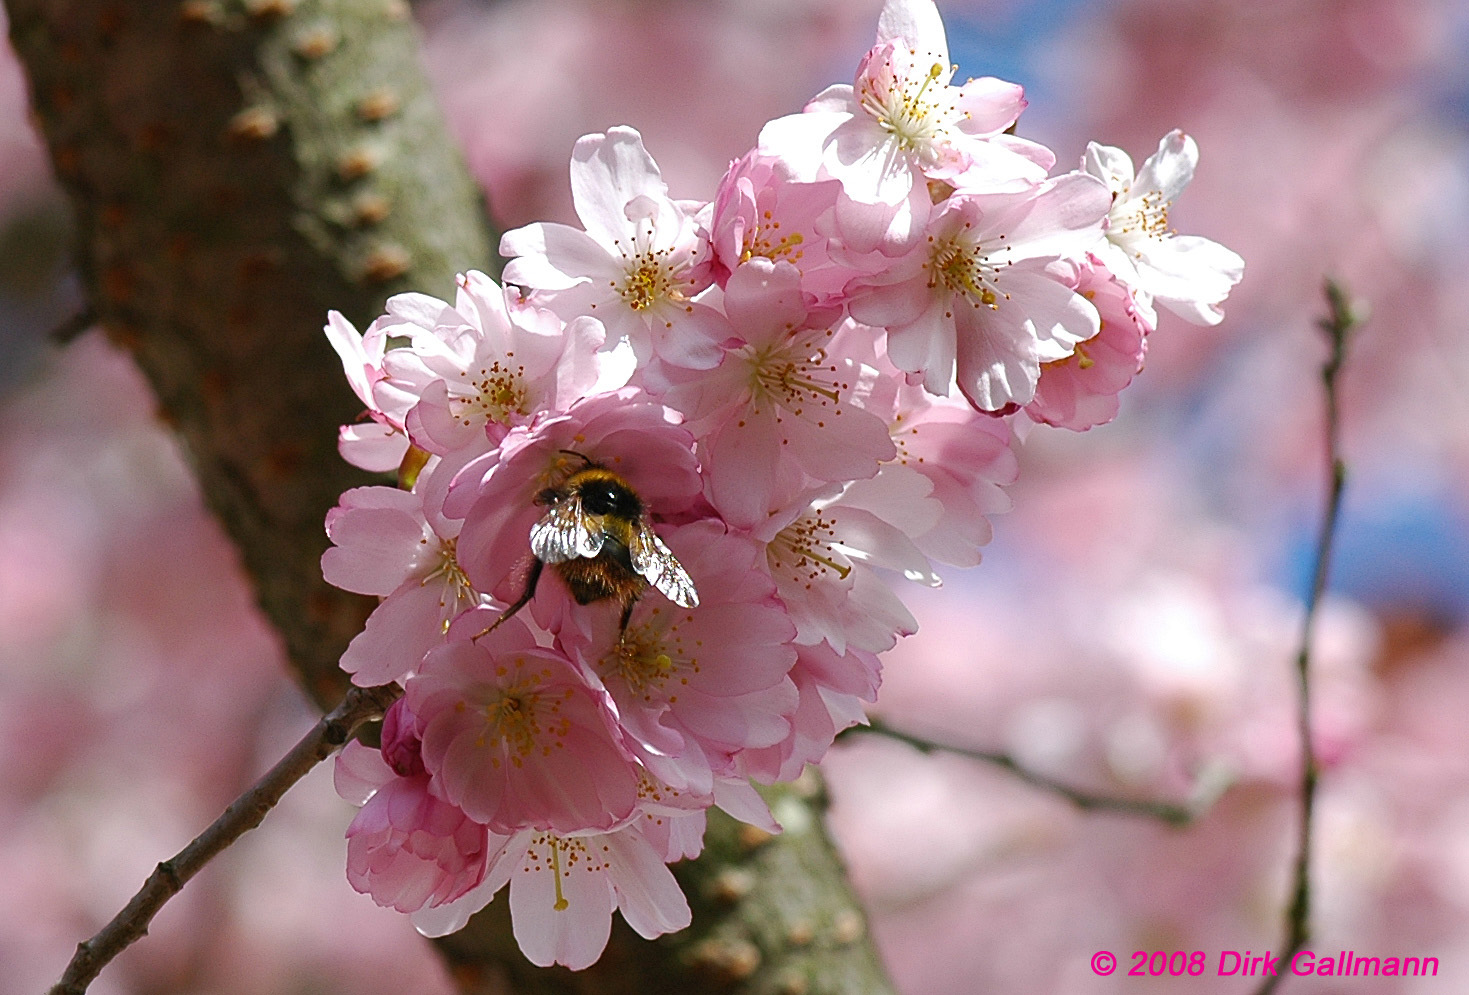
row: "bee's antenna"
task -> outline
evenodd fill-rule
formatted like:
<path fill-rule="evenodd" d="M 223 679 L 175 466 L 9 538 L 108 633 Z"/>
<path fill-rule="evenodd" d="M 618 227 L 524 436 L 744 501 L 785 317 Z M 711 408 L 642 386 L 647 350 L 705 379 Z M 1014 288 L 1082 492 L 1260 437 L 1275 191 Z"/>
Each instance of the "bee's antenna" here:
<path fill-rule="evenodd" d="M 590 467 L 595 465 L 594 461 L 584 454 L 570 449 L 562 449 L 558 452 L 577 457 L 582 460 L 586 466 Z"/>

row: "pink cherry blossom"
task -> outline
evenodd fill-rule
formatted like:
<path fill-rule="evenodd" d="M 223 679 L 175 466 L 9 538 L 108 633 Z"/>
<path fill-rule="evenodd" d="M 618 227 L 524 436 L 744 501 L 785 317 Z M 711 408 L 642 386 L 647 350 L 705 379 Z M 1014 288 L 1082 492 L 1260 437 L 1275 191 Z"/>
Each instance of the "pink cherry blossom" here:
<path fill-rule="evenodd" d="M 757 257 L 739 266 L 728 282 L 725 304 L 745 343 L 731 351 L 718 369 L 702 375 L 684 390 L 670 390 L 668 400 L 690 412 L 691 423 L 704 434 L 710 497 L 729 521 L 751 526 L 763 518 L 767 509 L 809 485 L 871 476 L 894 451 L 881 419 L 852 402 L 875 372 L 833 349 L 831 324 L 838 315 L 827 309 L 807 310 L 800 289 L 800 275 L 792 264 Z"/>
<path fill-rule="evenodd" d="M 573 151 L 571 178 L 574 205 L 586 231 L 559 224 L 537 223 L 505 233 L 500 244 L 502 254 L 511 258 L 505 269 L 505 280 L 536 292 L 536 297 L 568 321 L 580 315 L 592 315 L 605 324 L 609 345 L 626 338 L 641 363 L 655 356 L 674 366 L 704 370 L 717 364 L 722 354 L 718 345 L 731 334 L 726 319 L 715 309 L 694 299 L 710 284 L 709 247 L 690 213 L 670 198 L 657 167 L 634 128 L 620 127 L 579 139 Z"/>
<path fill-rule="evenodd" d="M 458 522 L 441 517 L 424 498 L 437 474 L 432 465 L 419 475 L 420 489 L 410 492 L 384 486 L 360 487 L 343 493 L 340 504 L 327 515 L 327 532 L 334 545 L 322 555 L 322 570 L 327 581 L 346 590 L 384 597 L 345 652 L 340 663 L 358 685 L 372 686 L 402 679 L 443 636 L 454 616 L 483 600 L 460 565 L 457 554 Z"/>
<path fill-rule="evenodd" d="M 1111 421 L 1119 409 L 1118 395 L 1141 370 L 1151 327 L 1143 318 L 1132 294 L 1101 265 L 1092 263 L 1080 270 L 1077 289 L 1098 308 L 1101 329 L 1095 337 L 1077 345 L 1070 358 L 1043 364 L 1034 399 L 1024 407 L 1025 414 L 1035 421 L 1080 431 Z"/>
<path fill-rule="evenodd" d="M 353 740 L 337 756 L 336 781 L 339 795 L 363 807 L 347 829 L 347 878 L 355 889 L 371 896 L 377 904 L 408 913 L 453 902 L 480 883 L 497 848 L 485 826 L 472 821 L 460 809 L 432 794 L 427 774 L 397 775 L 376 751 Z"/>
<path fill-rule="evenodd" d="M 404 426 L 418 448 L 444 455 L 473 445 L 485 450 L 511 426 L 525 423 L 538 411 L 564 410 L 597 382 L 600 372 L 595 350 L 602 344 L 603 329 L 595 320 L 581 316 L 564 325 L 554 313 L 520 301 L 517 292 L 503 289 L 485 274 L 473 271 L 460 276 L 455 306 L 422 294 L 400 294 L 387 301 L 388 314 L 400 321 L 393 333 L 409 337 L 408 347 L 389 350 L 383 358 L 384 381 L 376 386 L 377 397 L 393 396 L 408 409 Z"/>
<path fill-rule="evenodd" d="M 531 631 L 516 617 L 477 641 L 469 637 L 486 629 L 497 613 L 477 608 L 460 617 L 446 644 L 430 651 L 417 674 L 407 682 L 405 696 L 422 732 L 422 759 L 441 797 L 496 832 L 512 833 L 528 826 L 563 833 L 610 829 L 630 819 L 638 800 L 638 771 L 614 740 L 612 717 L 602 697 L 587 686 L 564 654 L 537 646 Z"/>
<path fill-rule="evenodd" d="M 843 500 L 899 525 L 928 559 L 968 568 L 980 563 L 980 548 L 990 541 L 992 531 L 988 516 L 1008 511 L 1012 503 L 1002 488 L 1015 482 L 1019 471 L 1008 421 L 981 413 L 959 399 L 936 396 L 907 383 L 881 350 L 875 348 L 864 358 L 882 374 L 866 403 L 870 410 L 884 412 L 897 454 L 872 479 L 849 482 Z M 838 328 L 837 343 L 869 341 L 870 331 L 848 320 Z"/>
<path fill-rule="evenodd" d="M 1151 307 L 1153 300 L 1193 324 L 1216 325 L 1224 316 L 1219 306 L 1242 277 L 1244 262 L 1236 253 L 1207 238 L 1176 234 L 1168 225 L 1168 209 L 1191 180 L 1199 158 L 1196 141 L 1178 129 L 1165 134 L 1157 150 L 1134 176 L 1133 161 L 1123 150 L 1090 142 L 1083 160 L 1083 170 L 1106 183 L 1113 197 L 1105 239 L 1093 248 L 1105 266 L 1134 291 L 1141 314 L 1150 327 L 1157 323 Z"/>
<path fill-rule="evenodd" d="M 762 782 L 788 781 L 798 777 L 808 763 L 817 763 L 825 756 L 837 733 L 853 725 L 867 723 L 864 704 L 876 702 L 881 679 L 881 663 L 874 653 L 851 648 L 844 654 L 838 653 L 826 642 L 799 647 L 791 677 L 798 689 L 800 698 L 787 739 L 770 747 L 743 751 L 738 759 L 741 771 Z"/>
<path fill-rule="evenodd" d="M 1032 399 L 1041 363 L 1066 358 L 1077 342 L 1093 337 L 1098 328 L 1097 310 L 1048 268 L 1061 259 L 1082 253 L 1099 236 L 1109 203 L 1106 188 L 1091 177 L 1072 172 L 1021 194 L 954 194 L 940 205 L 928 230 L 926 244 L 881 274 L 855 279 L 849 311 L 859 322 L 887 328 L 887 353 L 897 367 L 918 377 L 929 391 L 946 396 L 955 378 L 965 397 L 979 410 L 994 411 Z"/>
<path fill-rule="evenodd" d="M 745 748 L 767 746 L 783 740 L 789 732 L 788 714 L 797 706 L 797 691 L 786 675 L 797 656 L 792 643 L 796 630 L 775 595 L 775 588 L 760 562 L 762 549 L 750 539 L 727 534 L 721 524 L 707 520 L 669 532 L 667 542 L 700 590 L 700 605 L 686 610 L 649 597 L 637 603 L 626 632 L 619 634 L 617 610 L 599 611 L 587 637 L 565 628 L 561 633 L 570 653 L 613 697 L 622 729 L 635 741 L 634 748 L 647 768 L 668 785 L 710 795 L 715 773 L 729 773 L 729 756 Z"/>
<path fill-rule="evenodd" d="M 714 278 L 722 288 L 740 264 L 755 257 L 789 263 L 798 268 L 802 292 L 815 303 L 826 303 L 837 297 L 852 274 L 848 266 L 838 265 L 831 258 L 826 229 L 833 223 L 830 216 L 842 187 L 838 181 L 798 182 L 781 160 L 752 151 L 730 165 L 710 205 L 708 226 L 714 258 Z"/>
<path fill-rule="evenodd" d="M 774 509 L 750 534 L 765 545 L 766 566 L 797 629 L 796 643 L 810 645 L 825 640 L 841 654 L 850 646 L 877 652 L 891 649 L 899 635 L 911 634 L 917 627 L 912 615 L 874 567 L 896 570 L 908 578 L 933 586 L 939 582 L 929 563 L 903 530 L 866 508 L 845 502 L 842 488 L 808 493 Z M 915 482 L 912 477 L 878 478 L 873 482 L 880 497 L 865 495 L 872 504 L 933 520 L 939 512 L 929 504 L 914 508 Z M 926 481 L 917 481 L 918 490 L 929 490 Z"/>
<path fill-rule="evenodd" d="M 371 324 L 365 333 L 361 333 L 340 313 L 331 311 L 324 329 L 328 340 L 341 359 L 348 382 L 357 396 L 367 407 L 368 420 L 342 426 L 339 435 L 339 450 L 344 460 L 362 469 L 374 472 L 389 472 L 397 469 L 407 451 L 409 443 L 403 425 L 406 409 L 384 410 L 375 396 L 374 386 L 384 378 L 382 366 L 389 333 L 381 321 Z"/>
<path fill-rule="evenodd" d="M 1007 512 L 1013 503 L 1002 488 L 1015 482 L 1019 472 L 1011 429 L 1005 421 L 979 413 L 958 400 L 932 397 L 918 388 L 902 387 L 899 393 L 902 402 L 890 428 L 899 454 L 871 481 L 854 481 L 843 499 L 854 506 L 867 508 L 887 520 L 902 523 L 903 530 L 928 559 L 961 567 L 977 566 L 993 532 L 988 516 Z M 919 503 L 935 510 L 931 515 L 920 514 Z"/>
<path fill-rule="evenodd" d="M 1009 511 L 1013 502 L 1001 487 L 1015 482 L 1019 474 L 1010 428 L 1002 422 L 979 419 L 965 423 L 955 416 L 939 417 L 940 408 L 935 407 L 933 420 L 916 423 L 922 434 L 907 451 L 910 458 L 916 453 L 931 452 L 936 455 L 917 457 L 928 461 L 922 465 L 907 464 L 932 481 L 932 495 L 943 510 L 938 522 L 926 532 L 914 537 L 915 544 L 932 560 L 961 567 L 978 566 L 982 549 L 994 535 L 989 517 Z"/>
<path fill-rule="evenodd" d="M 399 775 L 407 777 L 425 772 L 421 752 L 421 734 L 416 717 L 408 708 L 405 700 L 401 697 L 388 708 L 383 718 L 380 733 L 380 751 L 385 762 Z"/>

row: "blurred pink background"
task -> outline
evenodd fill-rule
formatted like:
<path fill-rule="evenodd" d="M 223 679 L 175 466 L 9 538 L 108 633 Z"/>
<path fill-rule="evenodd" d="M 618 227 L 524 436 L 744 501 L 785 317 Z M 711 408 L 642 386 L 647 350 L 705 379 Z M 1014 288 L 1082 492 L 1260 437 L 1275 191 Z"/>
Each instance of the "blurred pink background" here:
<path fill-rule="evenodd" d="M 1021 451 L 1021 478 L 984 564 L 936 591 L 904 590 L 923 628 L 888 657 L 879 713 L 893 725 L 975 747 L 1009 749 L 1036 769 L 1086 788 L 1138 797 L 1182 799 L 1198 786 L 1230 785 L 1202 820 L 1184 831 L 1118 815 L 1083 814 L 997 770 L 866 738 L 837 747 L 828 763 L 836 828 L 893 975 L 904 993 L 1252 992 L 1257 979 L 1215 976 L 1221 951 L 1263 953 L 1279 944 L 1296 813 L 1293 661 L 1322 490 L 1320 283 L 1329 272 L 1371 307 L 1343 380 L 1345 454 L 1352 468 L 1333 591 L 1319 621 L 1315 717 L 1323 767 L 1315 866 L 1315 952 L 1440 958 L 1437 979 L 1290 979 L 1286 993 L 1469 991 L 1469 307 L 1462 289 L 1469 244 L 1469 7 L 1455 0 L 958 0 L 940 3 L 961 75 L 999 75 L 1025 84 L 1031 104 L 1019 128 L 1075 164 L 1089 138 L 1124 147 L 1140 162 L 1172 126 L 1192 132 L 1203 152 L 1196 180 L 1169 216 L 1176 229 L 1220 240 L 1246 257 L 1247 271 L 1218 328 L 1198 329 L 1165 315 L 1117 422 L 1081 435 L 1037 428 Z M 0 372 L 0 737 L 12 759 L 0 773 L 0 993 L 40 991 L 56 979 L 73 946 L 119 909 L 156 862 L 180 848 L 309 725 L 312 715 L 285 675 L 274 640 L 132 366 L 94 333 L 61 350 L 42 340 L 78 307 L 44 157 L 26 119 L 23 81 L 8 54 L 0 71 L 0 338 L 14 357 Z M 621 123 L 639 128 L 676 196 L 702 199 L 767 118 L 794 111 L 829 82 L 848 81 L 874 30 L 879 0 L 541 0 L 433 0 L 418 5 L 427 68 L 502 225 L 571 219 L 566 163 L 575 137 Z M 93 993 L 449 993 L 448 978 L 404 918 L 350 891 L 341 836 L 352 814 L 318 769 L 263 825 L 202 874 L 92 987 Z M 1206 952 L 1204 978 L 1128 978 L 1133 950 Z M 1110 979 L 1093 975 L 1088 958 L 1105 948 L 1122 964 Z"/>

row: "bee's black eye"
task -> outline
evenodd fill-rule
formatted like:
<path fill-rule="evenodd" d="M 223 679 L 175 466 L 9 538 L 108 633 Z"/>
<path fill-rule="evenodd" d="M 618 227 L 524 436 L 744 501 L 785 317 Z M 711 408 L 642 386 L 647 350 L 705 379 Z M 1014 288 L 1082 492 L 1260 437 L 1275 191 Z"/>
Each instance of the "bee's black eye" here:
<path fill-rule="evenodd" d="M 609 481 L 597 481 L 584 484 L 579 490 L 583 509 L 590 514 L 605 515 L 613 514 L 623 517 L 634 518 L 641 514 L 641 504 L 635 494 L 628 488 Z"/>

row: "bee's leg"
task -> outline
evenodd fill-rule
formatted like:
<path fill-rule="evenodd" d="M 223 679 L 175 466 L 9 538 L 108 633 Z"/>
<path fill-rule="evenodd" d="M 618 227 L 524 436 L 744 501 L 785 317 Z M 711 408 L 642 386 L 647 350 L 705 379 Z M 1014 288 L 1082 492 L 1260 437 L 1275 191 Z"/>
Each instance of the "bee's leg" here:
<path fill-rule="evenodd" d="M 533 598 L 543 567 L 543 562 L 538 558 L 533 558 L 527 574 L 524 590 L 517 600 L 512 604 L 488 627 L 473 637 L 471 641 L 475 641 L 493 631 L 508 619 L 520 611 Z"/>

